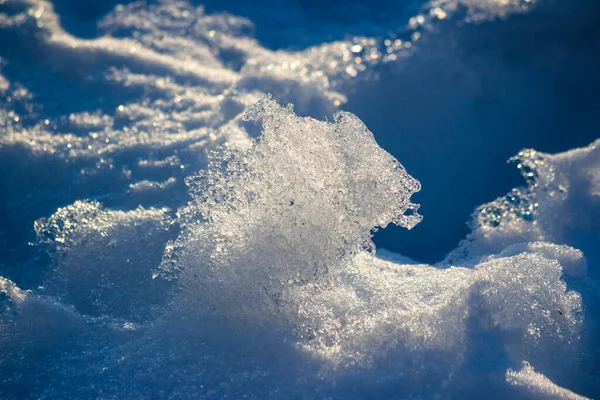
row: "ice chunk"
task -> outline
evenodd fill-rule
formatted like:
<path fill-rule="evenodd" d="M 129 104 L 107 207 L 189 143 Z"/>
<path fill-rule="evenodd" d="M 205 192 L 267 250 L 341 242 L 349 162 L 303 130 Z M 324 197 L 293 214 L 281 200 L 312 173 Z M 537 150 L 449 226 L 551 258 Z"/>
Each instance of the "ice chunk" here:
<path fill-rule="evenodd" d="M 352 114 L 339 112 L 332 123 L 297 117 L 291 107 L 283 108 L 267 96 L 248 112 L 247 119 L 262 122 L 262 135 L 248 151 L 228 151 L 214 154 L 207 170 L 187 180 L 194 200 L 179 212 L 187 227 L 175 246 L 180 248 L 178 260 L 193 278 L 184 279 L 206 298 L 206 293 L 216 291 L 215 299 L 224 294 L 223 285 L 227 285 L 227 292 L 243 296 L 251 296 L 245 289 L 264 291 L 276 302 L 285 286 L 323 280 L 331 282 L 341 271 L 345 261 L 361 251 L 374 249 L 371 240 L 372 230 L 392 223 L 410 228 L 420 221 L 416 205 L 410 202 L 410 196 L 421 187 L 393 157 L 378 146 L 372 135 L 360 120 Z M 238 299 L 240 308 L 249 303 Z"/>

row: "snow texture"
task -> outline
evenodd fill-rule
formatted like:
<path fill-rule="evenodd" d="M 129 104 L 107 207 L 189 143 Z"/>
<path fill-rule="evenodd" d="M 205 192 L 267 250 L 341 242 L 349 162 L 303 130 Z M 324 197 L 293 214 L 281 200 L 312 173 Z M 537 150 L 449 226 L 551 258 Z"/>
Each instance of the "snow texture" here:
<path fill-rule="evenodd" d="M 5 399 L 238 398 L 265 399 L 298 398 L 397 398 L 582 399 L 600 394 L 600 314 L 600 142 L 554 155 L 525 149 L 512 160 L 527 184 L 474 210 L 468 236 L 438 264 L 425 264 L 391 252 L 376 253 L 372 233 L 391 224 L 411 229 L 422 220 L 412 199 L 422 187 L 391 154 L 380 147 L 366 125 L 352 112 L 339 111 L 358 84 L 376 82 L 383 68 L 402 70 L 423 47 L 438 31 L 527 13 L 537 5 L 533 1 L 464 0 L 388 6 L 408 15 L 403 30 L 380 37 L 329 38 L 323 28 L 305 37 L 296 25 L 285 28 L 298 34 L 300 50 L 269 50 L 253 38 L 255 27 L 250 20 L 223 12 L 212 13 L 183 1 L 133 2 L 112 7 L 94 24 L 78 23 L 74 2 L 35 0 L 0 0 L 0 269 L 0 397 Z M 278 2 L 273 8 L 303 15 L 309 4 Z M 539 2 L 550 14 L 557 11 L 556 1 Z M 239 4 L 237 10 L 252 13 L 258 7 Z M 364 5 L 351 3 L 353 14 Z M 362 23 L 347 21 L 353 30 Z"/>

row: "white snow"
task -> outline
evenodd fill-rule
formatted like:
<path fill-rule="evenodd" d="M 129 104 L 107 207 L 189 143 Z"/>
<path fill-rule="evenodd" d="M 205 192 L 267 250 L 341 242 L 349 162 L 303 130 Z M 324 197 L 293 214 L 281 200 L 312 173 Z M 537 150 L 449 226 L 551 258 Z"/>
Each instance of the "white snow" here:
<path fill-rule="evenodd" d="M 253 22 L 224 13 L 210 14 L 183 1 L 134 2 L 117 6 L 97 24 L 94 37 L 84 39 L 69 31 L 51 2 L 44 0 L 0 0 L 0 38 L 19 45 L 0 59 L 0 223 L 0 244 L 12 251 L 0 261 L 0 398 L 528 398 L 580 399 L 599 393 L 597 336 L 600 268 L 600 143 L 554 155 L 524 149 L 514 160 L 527 185 L 476 209 L 470 224 L 471 234 L 439 264 L 429 265 L 387 252 L 377 257 L 371 233 L 392 223 L 410 229 L 422 220 L 411 198 L 421 186 L 394 157 L 380 147 L 361 119 L 341 109 L 357 80 L 376 79 L 376 65 L 402 66 L 436 28 L 466 5 L 468 13 L 453 24 L 502 17 L 534 7 L 530 1 L 438 1 L 427 4 L 409 21 L 405 36 L 381 40 L 362 36 L 313 46 L 301 51 L 268 50 L 252 38 Z"/>

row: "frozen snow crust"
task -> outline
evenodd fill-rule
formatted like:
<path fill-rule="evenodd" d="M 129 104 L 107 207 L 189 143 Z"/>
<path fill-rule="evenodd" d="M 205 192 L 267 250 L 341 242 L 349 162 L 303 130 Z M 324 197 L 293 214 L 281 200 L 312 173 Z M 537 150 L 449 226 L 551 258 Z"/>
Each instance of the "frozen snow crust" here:
<path fill-rule="evenodd" d="M 371 238 L 373 231 L 394 224 L 410 229 L 422 220 L 411 197 L 421 186 L 394 157 L 378 146 L 371 132 L 355 115 L 339 110 L 353 81 L 380 63 L 408 62 L 417 41 L 439 22 L 460 14 L 472 21 L 528 11 L 531 1 L 440 1 L 427 5 L 409 23 L 406 38 L 380 42 L 367 38 L 328 43 L 298 52 L 268 51 L 251 38 L 252 23 L 227 14 L 208 15 L 184 2 L 135 3 L 119 6 L 101 20 L 94 38 L 82 39 L 65 32 L 51 3 L 40 0 L 0 1 L 0 40 L 21 44 L 1 53 L 0 88 L 0 243 L 7 252 L 0 259 L 0 397 L 4 399 L 241 398 L 398 398 L 582 399 L 600 394 L 599 314 L 600 300 L 600 143 L 554 155 L 524 149 L 513 160 L 527 184 L 477 209 L 470 222 L 471 234 L 438 265 L 425 265 L 388 252 L 377 256 Z"/>

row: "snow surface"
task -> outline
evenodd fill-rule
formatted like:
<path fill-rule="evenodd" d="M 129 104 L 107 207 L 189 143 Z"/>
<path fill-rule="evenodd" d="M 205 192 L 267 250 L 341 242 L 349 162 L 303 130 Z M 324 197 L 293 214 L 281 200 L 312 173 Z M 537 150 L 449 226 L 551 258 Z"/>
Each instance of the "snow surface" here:
<path fill-rule="evenodd" d="M 368 23 L 354 17 L 331 24 L 370 34 L 380 25 L 388 31 L 380 37 L 330 37 L 326 20 L 344 14 L 335 3 L 312 19 L 313 2 L 277 2 L 264 18 L 297 15 L 303 24 L 288 23 L 283 31 L 267 26 L 257 37 L 274 38 L 270 48 L 297 47 L 305 50 L 271 50 L 253 38 L 255 27 L 250 20 L 176 1 L 135 2 L 107 7 L 99 21 L 78 24 L 78 6 L 68 1 L 0 0 L 0 398 L 116 398 L 407 398 L 574 399 L 598 397 L 600 390 L 599 315 L 600 299 L 600 142 L 554 155 L 525 149 L 512 159 L 527 184 L 477 208 L 469 223 L 470 233 L 437 264 L 426 264 L 385 250 L 376 255 L 371 233 L 390 224 L 418 229 L 421 218 L 411 197 L 421 189 L 417 170 L 406 169 L 374 140 L 378 137 L 355 114 L 337 110 L 355 104 L 366 88 L 386 85 L 385 76 L 421 76 L 419 83 L 433 80 L 424 64 L 458 57 L 461 35 L 451 33 L 465 25 L 484 30 L 539 8 L 545 16 L 563 12 L 561 1 L 445 0 L 425 4 L 398 2 L 368 16 Z M 474 72 L 462 83 L 475 98 L 488 100 L 484 78 Z M 464 97 L 441 107 L 433 122 L 461 115 L 456 105 L 471 101 Z M 437 207 L 456 194 L 469 197 L 457 175 Z M 238 14 L 261 18 L 255 5 L 229 5 Z M 395 141 L 420 158 L 427 154 L 398 134 Z M 442 64 L 451 76 L 471 63 Z M 349 3 L 348 16 L 369 8 L 360 3 Z M 592 71 L 586 60 L 573 63 L 575 71 Z M 388 10 L 401 10 L 382 25 L 379 21 Z M 366 114 L 371 117 L 385 105 L 374 102 Z M 567 21 L 584 20 L 574 10 Z M 208 1 L 208 9 L 227 6 Z M 393 105 L 410 111 L 414 104 Z M 525 72 L 514 83 L 527 82 Z"/>

